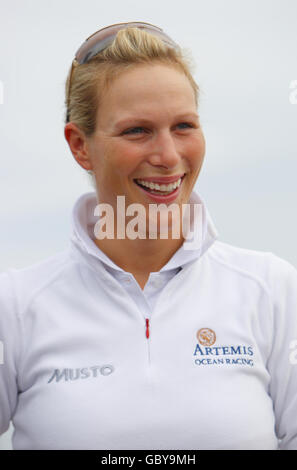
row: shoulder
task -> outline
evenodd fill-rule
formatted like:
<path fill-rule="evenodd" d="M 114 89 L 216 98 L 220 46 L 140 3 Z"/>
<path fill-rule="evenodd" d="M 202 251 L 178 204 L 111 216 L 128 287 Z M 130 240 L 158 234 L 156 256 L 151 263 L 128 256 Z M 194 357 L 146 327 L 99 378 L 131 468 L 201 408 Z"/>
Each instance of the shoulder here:
<path fill-rule="evenodd" d="M 271 252 L 248 249 L 236 246 L 216 240 L 209 250 L 209 259 L 218 266 L 220 266 L 227 271 L 232 272 L 240 276 L 253 278 L 264 284 L 273 291 L 289 282 L 297 283 L 297 269 L 288 261 Z"/>
<path fill-rule="evenodd" d="M 62 276 L 64 271 L 72 264 L 71 258 L 69 255 L 69 250 L 66 249 L 45 259 L 30 265 L 23 268 L 10 268 L 4 271 L 0 272 L 0 303 L 2 306 L 7 305 L 8 309 L 13 309 L 18 313 L 22 311 L 28 304 L 33 297 L 40 291 L 50 285 Z"/>

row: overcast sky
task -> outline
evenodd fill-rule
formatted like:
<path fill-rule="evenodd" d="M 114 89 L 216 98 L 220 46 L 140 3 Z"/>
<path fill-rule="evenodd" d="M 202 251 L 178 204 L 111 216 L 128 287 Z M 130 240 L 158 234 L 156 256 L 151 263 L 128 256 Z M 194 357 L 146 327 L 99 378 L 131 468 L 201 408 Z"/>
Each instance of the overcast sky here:
<path fill-rule="evenodd" d="M 190 50 L 196 66 L 194 76 L 201 90 L 200 117 L 206 140 L 206 156 L 195 189 L 205 201 L 222 241 L 245 248 L 272 252 L 297 266 L 296 176 L 297 170 L 297 2 L 293 0 L 184 0 L 180 2 L 153 0 L 143 2 L 112 0 L 114 2 L 61 0 L 0 0 L 0 80 L 1 196 L 0 270 L 24 267 L 54 254 L 67 246 L 71 230 L 71 210 L 76 200 L 83 192 L 93 191 L 84 172 L 74 160 L 64 137 L 64 85 L 69 67 L 77 49 L 90 34 L 109 24 L 128 21 L 144 21 L 158 25 L 183 47 Z M 0 448 L 9 448 L 10 432 L 0 438 Z"/>

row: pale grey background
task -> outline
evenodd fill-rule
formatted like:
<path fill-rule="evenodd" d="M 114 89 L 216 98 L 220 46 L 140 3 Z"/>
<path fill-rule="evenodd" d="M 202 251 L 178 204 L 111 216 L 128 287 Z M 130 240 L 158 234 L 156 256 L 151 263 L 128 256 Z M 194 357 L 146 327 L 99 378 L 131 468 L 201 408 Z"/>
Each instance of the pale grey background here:
<path fill-rule="evenodd" d="M 87 37 L 100 28 L 113 23 L 128 21 L 146 21 L 160 26 L 182 46 L 190 49 L 196 64 L 195 78 L 202 89 L 200 113 L 207 144 L 205 163 L 195 188 L 205 201 L 222 240 L 246 248 L 273 252 L 297 266 L 296 180 L 297 160 L 297 104 L 290 103 L 290 83 L 297 78 L 297 2 L 293 0 L 184 0 L 180 2 L 153 0 L 143 2 L 115 0 L 111 2 L 88 0 L 81 1 L 67 0 L 0 0 L 0 80 L 3 85 L 3 102 L 0 106 L 1 170 L 0 196 L 1 200 L 0 271 L 13 267 L 25 267 L 67 247 L 71 227 L 71 212 L 73 204 L 79 195 L 92 189 L 84 172 L 73 159 L 63 135 L 64 101 L 64 84 L 67 72 L 76 50 Z M 9 431 L 0 437 L 0 449 L 10 449 L 11 426 Z"/>

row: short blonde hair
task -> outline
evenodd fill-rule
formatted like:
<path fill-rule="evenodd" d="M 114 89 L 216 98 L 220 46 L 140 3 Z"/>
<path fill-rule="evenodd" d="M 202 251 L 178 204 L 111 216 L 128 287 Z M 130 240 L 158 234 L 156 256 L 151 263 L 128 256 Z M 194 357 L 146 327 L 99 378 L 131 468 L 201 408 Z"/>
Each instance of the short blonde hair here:
<path fill-rule="evenodd" d="M 188 50 L 179 47 L 175 48 L 170 47 L 157 37 L 137 27 L 128 27 L 118 31 L 113 43 L 86 63 L 74 67 L 71 78 L 71 90 L 69 87 L 71 68 L 68 74 L 65 86 L 65 103 L 66 109 L 65 122 L 72 121 L 84 132 L 87 137 L 91 137 L 96 128 L 96 117 L 101 98 L 116 77 L 121 73 L 139 64 L 152 64 L 157 63 L 170 66 L 184 73 L 193 88 L 196 104 L 198 108 L 199 88 L 192 76 L 193 61 Z"/>

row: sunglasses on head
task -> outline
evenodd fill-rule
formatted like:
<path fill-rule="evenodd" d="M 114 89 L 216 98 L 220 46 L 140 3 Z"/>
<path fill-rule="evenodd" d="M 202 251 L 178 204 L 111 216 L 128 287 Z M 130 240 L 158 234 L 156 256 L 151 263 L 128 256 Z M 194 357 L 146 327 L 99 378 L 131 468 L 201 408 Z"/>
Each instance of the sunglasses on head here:
<path fill-rule="evenodd" d="M 179 46 L 160 28 L 149 23 L 141 22 L 129 22 L 127 23 L 119 23 L 108 26 L 101 29 L 89 36 L 76 52 L 75 57 L 72 63 L 69 81 L 67 101 L 68 103 L 69 98 L 72 74 L 74 66 L 80 65 L 86 63 L 97 54 L 101 52 L 111 44 L 116 36 L 117 32 L 128 27 L 136 27 L 144 30 L 158 37 L 169 46 L 175 48 Z M 69 122 L 69 111 L 67 114 L 67 122 Z"/>

